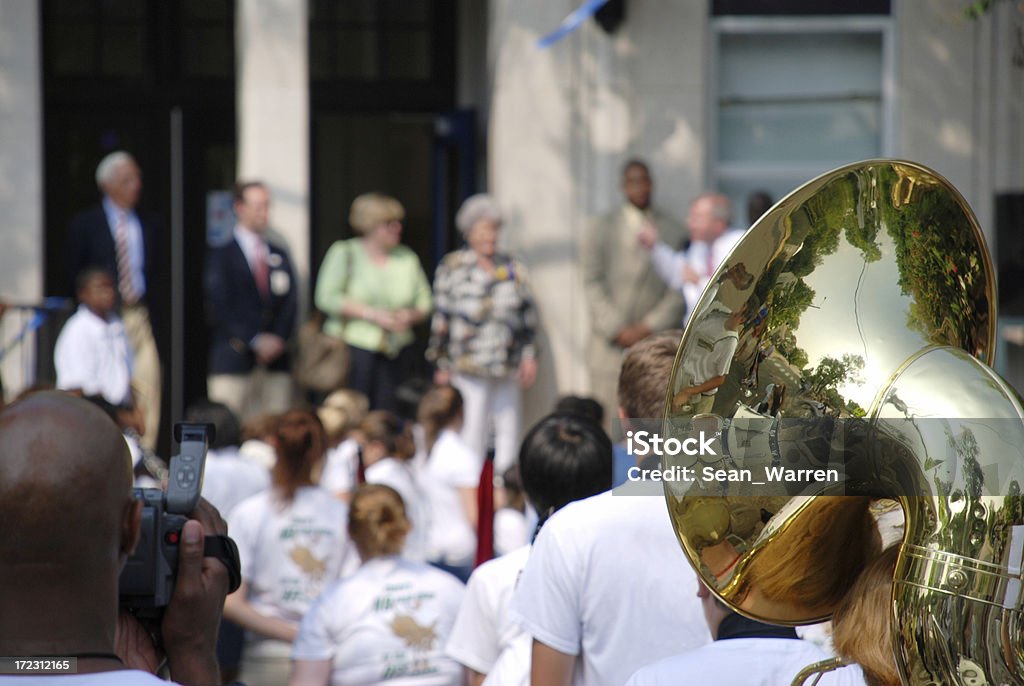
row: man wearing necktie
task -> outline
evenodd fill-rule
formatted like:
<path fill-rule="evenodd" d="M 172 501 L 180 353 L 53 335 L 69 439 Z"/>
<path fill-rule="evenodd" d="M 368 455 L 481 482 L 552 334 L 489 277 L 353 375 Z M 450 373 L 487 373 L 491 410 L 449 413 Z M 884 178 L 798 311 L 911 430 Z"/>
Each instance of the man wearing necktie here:
<path fill-rule="evenodd" d="M 622 354 L 626 349 L 653 332 L 677 326 L 683 314 L 683 303 L 679 295 L 669 290 L 650 267 L 647 253 L 638 243 L 638 234 L 649 226 L 673 244 L 680 245 L 686 237 L 683 227 L 652 205 L 653 184 L 647 164 L 640 159 L 631 159 L 623 167 L 622 190 L 626 200 L 621 206 L 591 222 L 581 244 L 581 262 L 592 332 L 587 344 L 587 356 L 592 394 L 603 404 L 606 418 L 616 417 L 618 408 L 617 386 Z M 613 422 L 613 433 L 618 434 Z"/>
<path fill-rule="evenodd" d="M 151 450 L 155 448 L 160 426 L 161 378 L 160 360 L 152 329 L 150 308 L 160 301 L 153 294 L 162 281 L 156 274 L 158 266 L 154 258 L 158 230 L 154 218 L 136 212 L 142 188 L 142 175 L 134 158 L 125 151 L 116 151 L 101 159 L 96 171 L 96 182 L 103 194 L 101 205 L 76 216 L 71 222 L 67 249 L 68 275 L 72 280 L 89 268 L 101 268 L 113 276 L 121 315 L 133 357 L 132 385 L 144 417 L 144 432 L 139 441 L 142 447 Z"/>
<path fill-rule="evenodd" d="M 210 344 L 207 386 L 209 399 L 226 405 L 243 420 L 262 413 L 282 413 L 292 405 L 292 386 L 287 345 L 294 329 L 297 304 L 297 290 L 292 265 L 283 249 L 266 241 L 269 224 L 270 192 L 262 182 L 237 183 L 234 192 L 234 207 L 237 218 L 232 240 L 208 251 L 204 280 L 207 319 L 210 327 Z"/>
<path fill-rule="evenodd" d="M 719 193 L 704 192 L 691 203 L 687 218 L 687 226 L 690 233 L 691 243 L 686 249 L 677 251 L 656 232 L 648 228 L 639 234 L 639 244 L 651 251 L 651 263 L 657 273 L 670 288 L 684 296 L 686 303 L 686 318 L 689 318 L 719 265 L 729 255 L 746 231 L 729 228 L 731 217 L 731 204 L 727 196 Z M 728 272 L 729 279 L 741 292 L 750 289 L 749 276 L 743 267 L 742 274 L 739 269 Z"/>

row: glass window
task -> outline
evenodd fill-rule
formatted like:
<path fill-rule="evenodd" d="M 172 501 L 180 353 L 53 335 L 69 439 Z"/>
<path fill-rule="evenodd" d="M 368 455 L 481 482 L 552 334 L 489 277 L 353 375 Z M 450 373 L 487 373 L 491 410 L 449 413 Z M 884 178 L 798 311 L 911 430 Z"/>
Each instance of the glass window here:
<path fill-rule="evenodd" d="M 714 20 L 717 59 L 715 66 L 717 91 L 713 115 L 712 185 L 729 194 L 738 209 L 745 207 L 746 196 L 753 190 L 767 190 L 776 200 L 800 184 L 836 166 L 885 154 L 887 100 L 884 91 L 888 19 L 819 19 L 727 18 Z"/>
<path fill-rule="evenodd" d="M 310 7 L 310 72 L 313 79 L 319 81 L 430 81 L 434 76 L 436 56 L 432 52 L 435 42 L 435 19 L 443 0 L 312 0 Z"/>

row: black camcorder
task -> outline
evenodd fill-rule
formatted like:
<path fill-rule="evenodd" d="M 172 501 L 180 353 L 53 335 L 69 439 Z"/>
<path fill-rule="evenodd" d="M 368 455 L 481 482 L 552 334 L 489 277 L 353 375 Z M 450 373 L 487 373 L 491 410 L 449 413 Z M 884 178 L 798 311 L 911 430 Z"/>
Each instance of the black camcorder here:
<path fill-rule="evenodd" d="M 175 439 L 180 445 L 179 453 L 170 459 L 167 489 L 136 488 L 133 495 L 143 503 L 139 540 L 133 553 L 124 566 L 119 579 L 120 606 L 142 620 L 158 623 L 173 594 L 178 566 L 178 552 L 183 526 L 199 501 L 208 446 L 214 439 L 214 427 L 209 424 L 177 423 L 174 428 Z M 206 536 L 204 554 L 222 559 L 231 576 L 231 591 L 236 589 L 240 580 L 237 548 L 227 536 Z"/>

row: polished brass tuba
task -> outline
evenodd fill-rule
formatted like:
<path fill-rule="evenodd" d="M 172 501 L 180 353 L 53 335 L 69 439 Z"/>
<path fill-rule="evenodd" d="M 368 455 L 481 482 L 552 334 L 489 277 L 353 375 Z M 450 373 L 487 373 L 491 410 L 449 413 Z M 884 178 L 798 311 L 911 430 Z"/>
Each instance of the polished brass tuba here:
<path fill-rule="evenodd" d="M 665 436 L 713 432 L 715 449 L 706 454 L 664 457 L 663 468 L 687 469 L 690 477 L 664 483 L 668 508 L 682 547 L 704 583 L 736 611 L 767 623 L 797 625 L 825 621 L 879 547 L 878 503 L 895 501 L 902 507 L 904 526 L 892 593 L 893 652 L 904 684 L 1024 684 L 1024 632 L 1021 569 L 1024 558 L 1024 409 L 1015 391 L 993 371 L 996 317 L 993 270 L 979 225 L 960 193 L 936 172 L 907 161 L 875 160 L 839 168 L 812 181 L 785 197 L 754 225 L 716 273 L 690 318 L 677 355 L 668 392 Z"/>

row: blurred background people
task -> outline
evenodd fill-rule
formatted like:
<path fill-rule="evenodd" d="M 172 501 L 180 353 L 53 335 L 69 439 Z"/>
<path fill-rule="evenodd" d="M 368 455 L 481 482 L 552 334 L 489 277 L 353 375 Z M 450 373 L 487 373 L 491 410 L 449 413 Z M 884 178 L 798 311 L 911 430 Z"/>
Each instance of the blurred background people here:
<path fill-rule="evenodd" d="M 298 286 L 287 251 L 266 240 L 271 200 L 269 189 L 260 181 L 237 182 L 234 189 L 234 208 L 237 220 L 231 241 L 208 251 L 204 276 L 206 311 L 210 332 L 207 385 L 209 399 L 226 404 L 242 421 L 263 412 L 281 413 L 291 407 L 293 393 L 290 360 L 287 348 L 295 329 Z"/>
<path fill-rule="evenodd" d="M 241 428 L 237 417 L 225 404 L 204 400 L 193 402 L 186 410 L 184 418 L 185 422 L 213 424 L 215 432 L 214 440 L 209 444 L 202 488 L 202 496 L 212 503 L 225 518 L 229 517 L 235 506 L 247 498 L 269 488 L 271 484 L 269 469 L 239 458 L 239 447 L 241 440 Z"/>
<path fill-rule="evenodd" d="M 146 433 L 143 413 L 136 402 L 131 384 L 133 358 L 123 322 L 117 314 L 113 276 L 104 269 L 93 267 L 84 270 L 78 275 L 76 292 L 80 304 L 75 314 L 70 317 L 62 329 L 55 346 L 54 361 L 57 374 L 57 388 L 74 392 L 100 405 L 117 423 L 122 430 L 138 438 Z"/>
<path fill-rule="evenodd" d="M 229 520 L 231 534 L 238 545 L 242 568 L 242 586 L 225 601 L 224 616 L 247 630 L 240 671 L 240 678 L 250 686 L 278 686 L 287 681 L 290 664 L 290 649 L 302 617 L 323 590 L 358 564 L 358 556 L 349 539 L 346 527 L 348 507 L 329 493 L 312 484 L 312 470 L 324 458 L 325 441 L 321 425 L 313 413 L 296 410 L 284 414 L 277 423 L 273 439 L 278 457 L 272 472 L 272 488 L 247 499 L 236 506 Z"/>
<path fill-rule="evenodd" d="M 161 286 L 158 261 L 156 257 L 159 223 L 154 217 L 138 212 L 137 207 L 142 189 L 142 174 L 135 159 L 126 151 L 116 151 L 105 156 L 97 166 L 95 178 L 103 197 L 99 205 L 75 216 L 70 223 L 66 248 L 69 279 L 75 279 L 88 267 L 102 267 L 112 276 L 121 317 L 133 356 L 132 383 L 138 395 L 143 421 L 151 430 L 139 442 L 149 451 L 155 449 L 160 420 L 161 386 L 160 362 L 151 324 L 151 308 L 157 307 L 156 320 L 169 314 L 160 310 L 158 290 Z"/>
<path fill-rule="evenodd" d="M 463 676 L 459 664 L 442 653 L 464 593 L 463 585 L 449 574 L 428 565 L 401 557 L 410 526 L 399 493 L 384 485 L 364 484 L 357 489 L 352 498 L 348 530 L 364 562 L 354 574 L 329 588 L 304 618 L 292 652 L 294 663 L 290 686 L 355 686 L 385 683 L 432 686 L 462 686 Z"/>
<path fill-rule="evenodd" d="M 332 392 L 316 411 L 324 427 L 327 440 L 327 454 L 318 483 L 343 501 L 348 502 L 359 478 L 359 457 L 360 443 L 357 429 L 367 414 L 369 405 L 365 395 L 348 389 L 343 389 Z"/>
<path fill-rule="evenodd" d="M 456 214 L 456 225 L 468 247 L 448 254 L 437 268 L 433 287 L 435 311 L 431 323 L 431 337 L 426 356 L 438 367 L 434 379 L 438 385 L 451 384 L 460 390 L 464 400 L 464 420 L 462 436 L 476 454 L 485 455 L 493 421 L 495 473 L 500 474 L 515 464 L 521 428 L 521 389 L 532 387 L 537 375 L 536 345 L 537 314 L 524 267 L 518 260 L 499 251 L 498 244 L 503 218 L 497 202 L 486 193 L 468 197 Z"/>
<path fill-rule="evenodd" d="M 238 449 L 241 439 L 241 428 L 238 419 L 225 404 L 204 400 L 193 402 L 186 410 L 184 418 L 185 422 L 213 424 L 214 436 L 208 448 L 202 485 L 202 497 L 209 501 L 225 519 L 229 518 L 236 505 L 251 496 L 264 491 L 270 487 L 270 475 L 267 468 L 239 458 Z M 224 683 L 234 681 L 238 673 L 244 639 L 244 630 L 238 625 L 228 620 L 222 620 L 217 637 L 217 657 Z"/>
<path fill-rule="evenodd" d="M 746 198 L 747 210 L 747 226 L 750 227 L 774 205 L 774 201 L 772 197 L 768 192 L 761 190 L 752 191 Z"/>
<path fill-rule="evenodd" d="M 532 529 L 527 511 L 527 501 L 522 485 L 518 464 L 494 478 L 493 548 L 495 556 L 502 556 L 525 545 L 531 539 Z"/>
<path fill-rule="evenodd" d="M 464 414 L 463 397 L 454 386 L 435 386 L 426 393 L 421 401 L 418 413 L 418 422 L 423 431 L 424 441 L 422 458 L 417 465 L 430 513 L 430 522 L 427 537 L 427 560 L 464 580 L 469 578 L 477 547 L 478 502 L 477 494 L 484 457 L 470 448 L 460 435 Z"/>
<path fill-rule="evenodd" d="M 654 186 L 647 162 L 632 158 L 622 167 L 622 190 L 626 200 L 623 204 L 590 224 L 582 242 L 580 259 L 593 334 L 588 341 L 587 358 L 593 395 L 601 402 L 608 420 L 612 419 L 618 406 L 616 388 L 623 351 L 655 331 L 677 326 L 683 317 L 684 305 L 678 294 L 669 289 L 650 267 L 647 253 L 637 242 L 639 233 L 646 228 L 657 233 L 670 245 L 681 246 L 688 236 L 680 224 L 653 206 L 652 199 Z M 613 440 L 619 439 L 618 431 L 612 431 Z"/>
<path fill-rule="evenodd" d="M 395 391 L 409 367 L 408 350 L 414 339 L 413 327 L 426 319 L 432 307 L 430 287 L 417 255 L 401 243 L 404 209 L 397 199 L 377 193 L 368 193 L 357 197 L 352 204 L 348 220 L 359 237 L 334 243 L 328 251 L 320 268 L 315 289 L 315 304 L 326 316 L 324 331 L 345 340 L 350 349 L 350 368 L 348 386 L 368 396 L 371 409 L 396 410 Z"/>
<path fill-rule="evenodd" d="M 530 546 L 526 545 L 476 568 L 469 580 L 466 596 L 446 647 L 447 653 L 466 667 L 470 686 L 477 686 L 481 683 L 505 686 L 526 686 L 529 682 L 532 639 L 508 617 L 508 609 L 515 586 L 529 556 Z M 543 419 L 531 429 L 523 441 L 518 466 L 529 501 L 541 515 L 538 530 L 549 516 L 566 504 L 607 490 L 611 485 L 612 448 L 610 440 L 598 423 L 572 414 L 555 413 Z"/>
<path fill-rule="evenodd" d="M 687 217 L 687 224 L 691 242 L 684 251 L 673 248 L 672 237 L 662 236 L 653 226 L 647 226 L 638 235 L 639 244 L 650 252 L 650 262 L 656 272 L 668 287 L 684 296 L 686 304 L 686 319 L 690 317 L 712 276 L 744 234 L 745 230 L 731 229 L 732 209 L 728 197 L 721 193 L 705 192 L 692 201 Z"/>
<path fill-rule="evenodd" d="M 261 466 L 269 471 L 272 470 L 277 460 L 277 452 L 273 444 L 278 422 L 281 416 L 277 414 L 263 413 L 242 422 L 241 427 L 241 438 L 242 442 L 239 448 L 239 455 L 242 459 Z"/>
<path fill-rule="evenodd" d="M 411 430 L 393 413 L 381 410 L 369 412 L 358 427 L 362 465 L 364 469 L 365 482 L 389 486 L 401 495 L 411 530 L 405 537 L 404 557 L 411 560 L 422 561 L 427 559 L 427 541 L 431 525 L 431 513 L 421 476 L 412 464 L 416 452 Z"/>

